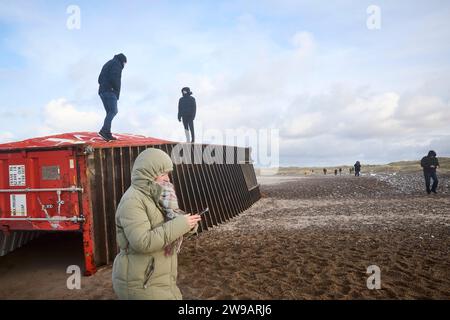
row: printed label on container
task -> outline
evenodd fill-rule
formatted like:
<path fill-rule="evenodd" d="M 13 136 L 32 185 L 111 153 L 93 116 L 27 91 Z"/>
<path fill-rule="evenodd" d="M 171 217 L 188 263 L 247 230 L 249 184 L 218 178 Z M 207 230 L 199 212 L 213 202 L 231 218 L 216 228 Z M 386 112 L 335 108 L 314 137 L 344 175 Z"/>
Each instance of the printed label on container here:
<path fill-rule="evenodd" d="M 24 194 L 12 194 L 11 193 L 10 198 L 11 216 L 26 216 L 27 207 L 26 206 L 26 195 Z"/>
<path fill-rule="evenodd" d="M 26 184 L 25 169 L 25 165 L 10 165 L 9 168 L 9 185 L 12 186 L 25 186 Z"/>
<path fill-rule="evenodd" d="M 43 166 L 42 169 L 42 180 L 59 180 L 60 178 L 60 170 L 59 166 L 55 165 L 57 166 Z"/>

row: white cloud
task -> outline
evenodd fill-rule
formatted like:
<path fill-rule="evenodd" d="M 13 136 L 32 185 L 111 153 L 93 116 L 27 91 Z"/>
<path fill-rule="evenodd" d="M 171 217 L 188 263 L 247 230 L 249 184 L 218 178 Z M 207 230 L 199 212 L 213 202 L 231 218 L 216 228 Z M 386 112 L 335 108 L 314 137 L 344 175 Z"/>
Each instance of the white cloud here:
<path fill-rule="evenodd" d="M 448 132 L 448 125 L 450 122 L 450 100 L 444 101 L 441 97 L 428 95 L 415 94 L 402 98 L 398 109 L 395 115 L 405 126 L 421 129 L 425 132 L 431 130 L 431 132 Z"/>
<path fill-rule="evenodd" d="M 14 137 L 14 134 L 11 132 L 5 131 L 1 131 L 0 134 L 0 143 L 4 143 L 13 141 Z"/>
<path fill-rule="evenodd" d="M 300 137 L 310 137 L 321 133 L 321 126 L 324 120 L 322 114 L 318 112 L 313 113 L 305 113 L 296 115 L 292 117 L 285 117 L 281 124 L 281 133 L 283 137 L 291 138 Z"/>
<path fill-rule="evenodd" d="M 44 135 L 65 132 L 88 131 L 98 131 L 102 124 L 103 117 L 99 112 L 87 111 L 83 111 L 78 109 L 67 101 L 64 97 L 50 101 L 44 108 L 43 111 L 43 126 L 39 127 L 40 134 Z"/>
<path fill-rule="evenodd" d="M 342 4 L 318 4 L 312 1 L 286 1 L 281 3 L 272 1 L 254 1 L 217 4 L 229 15 L 220 16 L 219 23 L 202 24 L 206 16 L 215 19 L 203 6 L 189 5 L 190 11 L 173 11 L 163 5 L 152 10 L 138 10 L 139 4 L 123 13 L 110 8 L 103 15 L 84 15 L 81 31 L 69 32 L 64 26 L 65 10 L 59 11 L 60 19 L 50 10 L 37 10 L 40 19 L 33 19 L 23 14 L 29 6 L 22 2 L 0 12 L 0 16 L 31 23 L 31 27 L 21 23 L 18 34 L 8 42 L 26 59 L 26 70 L 12 77 L 4 75 L 11 88 L 34 90 L 27 106 L 31 112 L 54 97 L 63 96 L 68 99 L 55 99 L 45 106 L 41 117 L 33 116 L 26 118 L 27 123 L 40 118 L 40 134 L 68 131 L 97 131 L 103 122 L 104 110 L 97 93 L 97 77 L 102 65 L 116 53 L 123 50 L 129 61 L 123 72 L 122 90 L 118 114 L 113 123 L 113 131 L 143 134 L 165 138 L 183 137 L 183 128 L 176 118 L 181 86 L 190 86 L 198 103 L 197 127 L 202 124 L 205 129 L 260 128 L 279 128 L 281 133 L 284 163 L 304 163 L 318 158 L 331 163 L 356 157 L 368 159 L 390 159 L 413 155 L 434 144 L 448 150 L 445 140 L 450 134 L 448 127 L 450 119 L 448 63 L 433 64 L 433 58 L 447 52 L 448 20 L 443 13 L 406 21 L 400 19 L 384 25 L 379 33 L 370 33 L 365 26 L 365 9 L 360 10 L 350 0 Z M 426 32 L 412 33 L 407 30 L 413 27 L 421 30 L 423 21 L 427 21 Z M 36 132 L 16 132 L 14 128 L 1 126 L 18 136 Z M 427 42 L 430 27 L 439 27 Z M 122 14 L 126 24 L 116 24 Z M 385 4 L 382 8 L 393 9 L 393 4 Z M 360 22 L 361 30 L 354 26 Z M 86 2 L 82 9 L 90 7 Z"/>
<path fill-rule="evenodd" d="M 301 56 L 307 56 L 313 53 L 314 50 L 316 45 L 312 33 L 304 31 L 300 31 L 302 32 L 297 32 L 292 38 L 292 42 L 297 49 L 297 53 Z"/>
<path fill-rule="evenodd" d="M 448 128 L 449 118 L 449 106 L 436 96 L 417 96 L 407 97 L 396 92 L 374 93 L 364 90 L 346 90 L 340 88 L 336 90 L 331 90 L 328 94 L 294 99 L 294 103 L 285 110 L 286 114 L 279 122 L 281 137 L 281 152 L 284 156 L 283 163 L 288 164 L 296 161 L 300 161 L 305 164 L 330 164 L 349 163 L 357 158 L 367 162 L 381 162 L 412 159 L 416 158 L 427 149 L 437 149 L 440 155 L 450 155 L 449 144 L 444 141 L 450 140 L 450 132 Z M 324 105 L 333 106 L 316 112 L 312 112 L 316 106 Z"/>

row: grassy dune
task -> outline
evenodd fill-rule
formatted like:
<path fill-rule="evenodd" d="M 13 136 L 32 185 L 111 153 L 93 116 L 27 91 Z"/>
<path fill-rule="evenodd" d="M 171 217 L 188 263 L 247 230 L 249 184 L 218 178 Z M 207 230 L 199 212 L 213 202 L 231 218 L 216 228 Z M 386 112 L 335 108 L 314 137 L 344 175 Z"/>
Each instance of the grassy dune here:
<path fill-rule="evenodd" d="M 396 172 L 405 173 L 412 173 L 421 171 L 420 163 L 419 159 L 414 161 L 401 161 L 378 165 L 366 165 L 362 162 L 362 173 L 392 173 Z M 281 167 L 278 172 L 279 175 L 300 175 L 323 174 L 323 167 Z M 440 165 L 439 173 L 450 173 L 450 158 L 442 157 L 438 157 L 441 167 Z M 354 166 L 348 165 L 339 165 L 341 166 L 326 167 L 328 171 L 327 174 L 334 174 L 334 169 L 342 168 L 343 174 L 349 174 L 349 168 Z M 256 173 L 259 174 L 259 169 L 256 169 Z"/>

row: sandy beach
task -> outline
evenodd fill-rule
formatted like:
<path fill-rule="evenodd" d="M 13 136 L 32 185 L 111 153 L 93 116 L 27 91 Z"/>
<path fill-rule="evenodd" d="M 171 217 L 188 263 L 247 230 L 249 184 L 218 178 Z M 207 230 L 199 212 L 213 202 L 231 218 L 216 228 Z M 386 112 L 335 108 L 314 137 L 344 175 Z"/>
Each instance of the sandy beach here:
<path fill-rule="evenodd" d="M 185 240 L 179 258 L 179 285 L 185 299 L 450 299 L 450 175 L 440 175 L 439 195 L 424 195 L 421 173 L 404 174 L 387 174 L 367 175 L 359 178 L 348 176 L 318 176 L 263 177 L 259 179 L 263 198 L 248 210 L 229 222 Z M 81 239 L 76 236 L 49 235 L 41 238 L 7 256 L 0 258 L 0 299 L 115 299 L 111 283 L 111 266 L 103 267 L 93 277 L 82 277 L 81 290 L 68 290 L 66 286 L 66 267 L 71 264 L 81 264 Z M 381 290 L 368 290 L 366 270 L 369 265 L 377 265 L 381 270 Z"/>

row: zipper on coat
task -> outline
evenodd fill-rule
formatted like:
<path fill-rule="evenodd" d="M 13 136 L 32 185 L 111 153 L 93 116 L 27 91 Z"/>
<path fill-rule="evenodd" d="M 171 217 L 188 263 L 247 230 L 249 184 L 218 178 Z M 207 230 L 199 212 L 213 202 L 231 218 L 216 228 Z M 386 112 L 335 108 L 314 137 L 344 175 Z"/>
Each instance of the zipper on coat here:
<path fill-rule="evenodd" d="M 152 256 L 151 259 L 146 269 L 144 279 L 143 287 L 145 290 L 152 274 L 153 274 L 154 268 L 154 259 Z"/>

